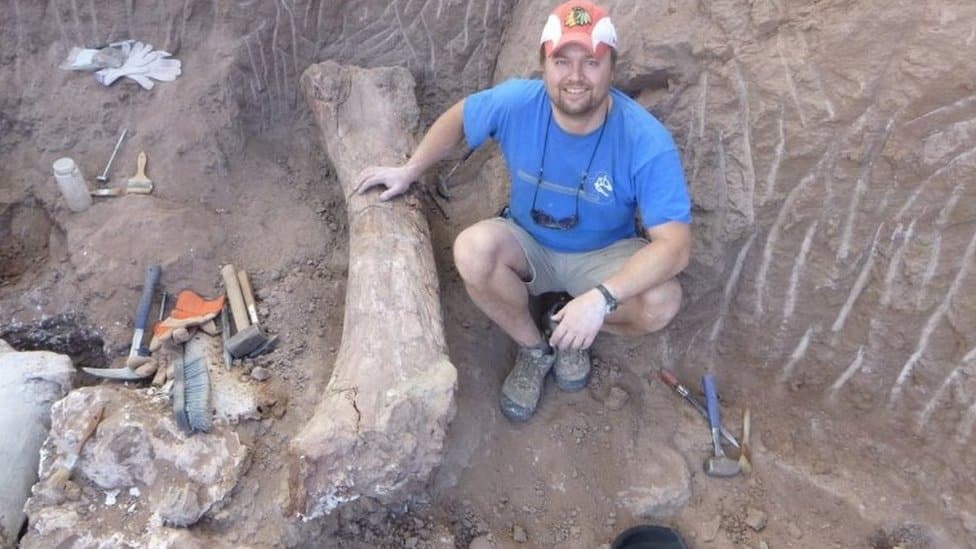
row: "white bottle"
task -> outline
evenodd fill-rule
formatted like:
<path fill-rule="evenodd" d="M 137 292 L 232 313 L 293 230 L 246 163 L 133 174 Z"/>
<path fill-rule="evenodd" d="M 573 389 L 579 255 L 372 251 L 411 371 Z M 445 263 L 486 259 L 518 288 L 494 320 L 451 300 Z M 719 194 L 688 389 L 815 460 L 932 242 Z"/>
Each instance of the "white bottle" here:
<path fill-rule="evenodd" d="M 69 208 L 75 212 L 82 212 L 92 205 L 92 199 L 88 187 L 78 167 L 72 159 L 67 157 L 56 160 L 53 164 L 54 175 L 61 192 Z"/>

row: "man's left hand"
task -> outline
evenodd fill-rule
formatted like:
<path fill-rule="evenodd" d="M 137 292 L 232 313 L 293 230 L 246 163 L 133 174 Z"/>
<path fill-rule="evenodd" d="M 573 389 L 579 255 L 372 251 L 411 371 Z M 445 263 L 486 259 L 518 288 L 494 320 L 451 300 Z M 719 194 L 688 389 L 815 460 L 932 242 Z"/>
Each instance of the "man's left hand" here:
<path fill-rule="evenodd" d="M 577 350 L 589 348 L 595 339 L 603 324 L 606 310 L 606 304 L 602 295 L 597 290 L 590 290 L 571 300 L 551 318 L 558 323 L 549 340 L 549 344 L 561 350 Z"/>

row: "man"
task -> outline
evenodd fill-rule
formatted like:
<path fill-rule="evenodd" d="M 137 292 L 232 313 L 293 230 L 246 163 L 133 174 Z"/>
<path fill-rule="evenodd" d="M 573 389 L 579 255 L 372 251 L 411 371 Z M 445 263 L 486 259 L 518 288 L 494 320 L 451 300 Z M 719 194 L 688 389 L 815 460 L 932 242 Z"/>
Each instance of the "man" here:
<path fill-rule="evenodd" d="M 360 193 L 383 184 L 382 201 L 401 194 L 429 167 L 445 157 L 464 138 L 472 149 L 490 137 L 500 144 L 511 178 L 510 204 L 504 216 L 481 221 L 459 233 L 454 246 L 455 262 L 473 302 L 520 345 L 515 365 L 502 384 L 500 408 L 511 421 L 526 420 L 535 412 L 547 373 L 553 368 L 557 387 L 571 391 L 584 388 L 591 372 L 588 350 L 600 330 L 623 335 L 642 335 L 662 329 L 674 316 L 680 307 L 681 289 L 674 277 L 688 265 L 690 251 L 690 206 L 678 152 L 668 131 L 640 105 L 611 86 L 618 44 L 608 12 L 586 0 L 571 0 L 554 9 L 543 29 L 540 50 L 543 80 L 511 80 L 457 102 L 436 120 L 405 166 L 367 168 L 360 176 Z M 553 329 L 547 341 L 529 311 L 529 295 L 565 290 L 574 298 L 550 317 Z M 635 234 L 635 217 L 640 223 L 646 239 Z"/>

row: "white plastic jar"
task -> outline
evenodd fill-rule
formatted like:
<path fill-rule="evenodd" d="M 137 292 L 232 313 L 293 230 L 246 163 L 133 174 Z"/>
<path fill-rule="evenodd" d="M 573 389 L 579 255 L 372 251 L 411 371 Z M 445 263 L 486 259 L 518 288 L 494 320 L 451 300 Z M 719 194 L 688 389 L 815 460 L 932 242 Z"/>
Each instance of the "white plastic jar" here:
<path fill-rule="evenodd" d="M 71 158 L 64 157 L 57 160 L 53 163 L 54 175 L 60 190 L 69 208 L 75 212 L 82 212 L 91 206 L 92 200 L 88 187 L 78 167 Z"/>

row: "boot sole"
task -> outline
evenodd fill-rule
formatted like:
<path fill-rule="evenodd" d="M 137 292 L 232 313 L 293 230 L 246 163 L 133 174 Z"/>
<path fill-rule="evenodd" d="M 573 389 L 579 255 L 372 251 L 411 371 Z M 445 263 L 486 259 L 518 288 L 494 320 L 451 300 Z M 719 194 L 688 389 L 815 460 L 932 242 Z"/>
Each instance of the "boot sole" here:
<path fill-rule="evenodd" d="M 582 379 L 568 379 L 559 377 L 554 375 L 556 384 L 559 389 L 565 392 L 578 392 L 585 388 L 588 384 L 590 377 L 590 373 L 588 372 Z"/>
<path fill-rule="evenodd" d="M 513 422 L 523 422 L 528 420 L 535 412 L 535 407 L 531 408 L 526 407 L 519 404 L 510 399 L 503 394 L 500 397 L 500 407 L 503 414 L 506 418 Z"/>

